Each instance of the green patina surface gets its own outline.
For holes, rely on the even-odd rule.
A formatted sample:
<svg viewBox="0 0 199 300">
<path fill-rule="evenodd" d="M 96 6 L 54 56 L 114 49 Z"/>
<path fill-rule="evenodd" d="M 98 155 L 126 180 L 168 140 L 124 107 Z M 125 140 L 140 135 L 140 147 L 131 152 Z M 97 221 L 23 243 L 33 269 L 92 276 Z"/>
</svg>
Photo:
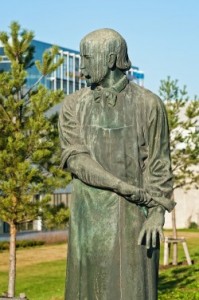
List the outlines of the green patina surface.
<svg viewBox="0 0 199 300">
<path fill-rule="evenodd" d="M 107 37 L 108 41 L 107 48 L 101 30 L 99 35 L 91 34 L 81 44 L 81 52 L 83 60 L 82 67 L 84 74 L 91 86 L 66 97 L 60 114 L 59 125 L 62 150 L 62 165 L 69 168 L 73 175 L 73 195 L 71 211 L 67 275 L 67 300 L 155 300 L 157 296 L 157 284 L 159 257 L 159 239 L 157 233 L 161 233 L 165 208 L 170 211 L 174 205 L 169 198 L 172 189 L 167 120 L 164 107 L 160 99 L 152 93 L 128 81 L 124 72 L 129 62 L 126 53 L 126 59 L 120 60 L 111 50 L 115 47 L 112 35 L 108 30 Z M 142 234 L 140 241 L 141 245 L 137 245 L 141 230 Z M 152 239 L 153 246 L 147 248 Z M 87 48 L 91 50 L 87 56 Z M 96 54 L 93 62 L 93 53 Z M 99 53 L 104 53 L 102 58 Z M 104 58 L 107 53 L 108 59 Z"/>
</svg>

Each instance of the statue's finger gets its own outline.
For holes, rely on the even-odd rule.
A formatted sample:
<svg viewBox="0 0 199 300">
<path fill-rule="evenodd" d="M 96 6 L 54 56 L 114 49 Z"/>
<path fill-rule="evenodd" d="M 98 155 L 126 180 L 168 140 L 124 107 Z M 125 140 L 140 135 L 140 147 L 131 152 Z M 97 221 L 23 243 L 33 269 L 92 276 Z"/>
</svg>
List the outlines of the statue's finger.
<svg viewBox="0 0 199 300">
<path fill-rule="evenodd" d="M 149 229 L 146 234 L 146 245 L 147 249 L 150 249 L 151 245 L 151 232 Z"/>
<path fill-rule="evenodd" d="M 159 233 L 160 239 L 163 243 L 164 241 L 164 235 L 161 227 L 158 231 Z"/>
<path fill-rule="evenodd" d="M 145 229 L 142 229 L 139 235 L 138 240 L 138 245 L 141 245 L 144 237 L 145 235 Z"/>
<path fill-rule="evenodd" d="M 138 197 L 136 195 L 132 194 L 131 197 L 130 197 L 132 202 L 137 203 L 138 201 Z"/>
<path fill-rule="evenodd" d="M 155 248 L 156 247 L 157 233 L 156 229 L 155 228 L 152 232 L 152 247 Z"/>
</svg>

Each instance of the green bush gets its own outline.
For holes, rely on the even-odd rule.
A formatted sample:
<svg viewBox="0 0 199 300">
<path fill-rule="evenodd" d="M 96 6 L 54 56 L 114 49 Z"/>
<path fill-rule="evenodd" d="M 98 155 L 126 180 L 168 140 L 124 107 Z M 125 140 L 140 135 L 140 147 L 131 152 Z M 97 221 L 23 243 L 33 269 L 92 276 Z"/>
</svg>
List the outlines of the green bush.
<svg viewBox="0 0 199 300">
<path fill-rule="evenodd" d="M 191 222 L 189 226 L 189 229 L 198 229 L 198 224 L 195 222 Z"/>
<path fill-rule="evenodd" d="M 45 243 L 44 241 L 32 240 L 21 240 L 16 242 L 16 246 L 17 250 L 19 248 L 23 248 L 39 246 L 44 245 Z M 5 241 L 1 242 L 0 243 L 0 248 L 1 252 L 3 250 L 8 250 L 9 248 L 9 242 Z"/>
<path fill-rule="evenodd" d="M 6 242 L 2 241 L 4 242 L 0 242 L 0 250 L 8 250 L 9 248 L 9 244 L 10 243 Z"/>
</svg>

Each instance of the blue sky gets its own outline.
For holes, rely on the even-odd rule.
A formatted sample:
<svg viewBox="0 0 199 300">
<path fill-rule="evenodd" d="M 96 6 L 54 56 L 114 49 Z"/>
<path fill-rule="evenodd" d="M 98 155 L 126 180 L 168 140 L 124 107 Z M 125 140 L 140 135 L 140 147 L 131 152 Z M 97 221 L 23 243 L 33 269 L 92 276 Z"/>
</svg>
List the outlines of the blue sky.
<svg viewBox="0 0 199 300">
<path fill-rule="evenodd" d="M 116 30 L 126 39 L 128 46 L 129 56 L 133 64 L 139 66 L 139 68 L 145 72 L 145 87 L 157 93 L 160 85 L 160 80 L 165 78 L 169 75 L 174 79 L 179 79 L 179 86 L 187 85 L 187 89 L 190 96 L 199 95 L 199 78 L 198 74 L 199 68 L 199 0 L 193 0 L 115 0 L 69 0 L 9 0 L 1 2 L 1 7 L 0 30 L 8 31 L 10 22 L 17 21 L 21 24 L 22 28 L 33 30 L 35 34 L 35 39 L 67 47 L 72 49 L 79 50 L 79 43 L 82 37 L 91 31 L 101 28 L 112 28 Z"/>
</svg>

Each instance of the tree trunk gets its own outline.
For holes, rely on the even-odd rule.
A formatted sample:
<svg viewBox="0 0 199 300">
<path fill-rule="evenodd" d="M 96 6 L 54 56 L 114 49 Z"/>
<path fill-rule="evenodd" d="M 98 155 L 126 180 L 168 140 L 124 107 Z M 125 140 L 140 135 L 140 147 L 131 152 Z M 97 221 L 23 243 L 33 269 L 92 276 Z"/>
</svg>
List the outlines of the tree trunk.
<svg viewBox="0 0 199 300">
<path fill-rule="evenodd" d="M 9 258 L 9 274 L 8 291 L 8 297 L 14 297 L 15 295 L 15 290 L 16 272 L 16 234 L 17 230 L 16 228 L 16 224 L 12 223 L 10 225 L 10 241 Z"/>
<path fill-rule="evenodd" d="M 175 207 L 172 212 L 172 221 L 173 237 L 175 239 L 177 239 L 177 235 L 176 220 L 176 214 Z M 172 263 L 173 265 L 177 265 L 178 257 L 178 246 L 177 242 L 175 243 L 174 241 L 173 246 L 173 259 Z"/>
</svg>

